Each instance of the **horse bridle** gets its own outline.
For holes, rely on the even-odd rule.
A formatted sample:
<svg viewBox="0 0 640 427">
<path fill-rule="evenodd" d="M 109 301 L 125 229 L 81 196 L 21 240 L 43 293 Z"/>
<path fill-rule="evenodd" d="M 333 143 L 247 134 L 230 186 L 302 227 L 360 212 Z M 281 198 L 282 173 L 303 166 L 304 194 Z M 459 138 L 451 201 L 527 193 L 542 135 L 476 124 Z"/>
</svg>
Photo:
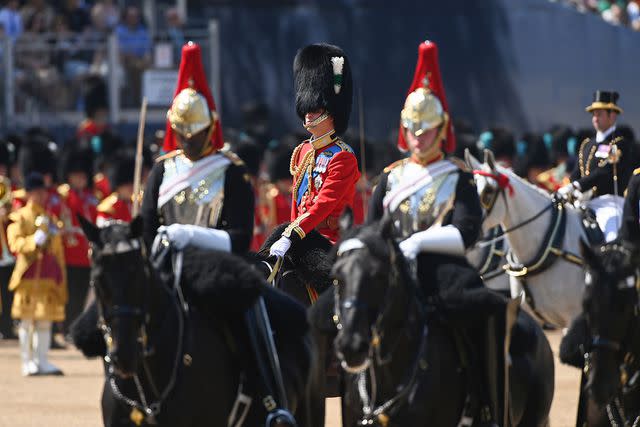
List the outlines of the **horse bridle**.
<svg viewBox="0 0 640 427">
<path fill-rule="evenodd" d="M 412 298 L 418 310 L 419 321 L 423 325 L 419 344 L 415 359 L 410 368 L 406 383 L 398 387 L 395 395 L 377 407 L 372 407 L 376 400 L 376 383 L 372 360 L 375 355 L 377 365 L 381 366 L 389 363 L 395 350 L 399 343 L 399 339 L 391 346 L 387 357 L 383 357 L 380 350 L 383 336 L 382 325 L 387 314 L 391 307 L 392 293 L 400 284 L 400 272 L 397 266 L 397 250 L 392 242 L 389 242 L 391 268 L 389 274 L 390 285 L 385 294 L 386 303 L 371 327 L 371 333 L 372 337 L 369 344 L 369 353 L 366 360 L 361 366 L 354 368 L 349 367 L 339 351 L 337 355 L 343 369 L 350 374 L 358 375 L 358 392 L 362 405 L 363 417 L 359 425 L 372 425 L 376 423 L 386 426 L 389 422 L 391 416 L 406 400 L 413 391 L 418 381 L 420 371 L 426 370 L 428 366 L 424 356 L 427 346 L 428 330 L 425 313 L 419 302 L 420 298 Z M 338 257 L 350 252 L 358 250 L 369 250 L 360 239 L 349 239 L 341 243 L 337 253 Z M 340 309 L 339 282 L 334 279 L 334 314 L 333 319 L 338 330 L 342 329 L 340 318 Z M 353 308 L 364 305 L 353 298 L 343 302 L 343 308 Z M 366 371 L 370 370 L 371 382 L 371 397 L 368 393 Z M 405 322 L 409 322 L 408 315 Z"/>
<path fill-rule="evenodd" d="M 154 352 L 149 347 L 147 331 L 150 322 L 150 318 L 146 304 L 150 291 L 152 277 L 148 262 L 144 262 L 145 290 L 146 295 L 144 308 L 126 305 L 114 306 L 106 317 L 104 308 L 98 297 L 99 323 L 108 351 L 113 342 L 111 329 L 106 320 L 119 316 L 127 316 L 138 317 L 142 319 L 137 341 L 142 344 L 142 364 L 149 384 L 153 392 L 158 399 L 154 402 L 149 403 L 138 375 L 134 374 L 133 378 L 140 401 L 130 398 L 123 394 L 116 383 L 114 363 L 107 355 L 104 359 L 107 365 L 108 381 L 115 397 L 132 409 L 131 418 L 137 424 L 146 419 L 148 424 L 155 425 L 163 403 L 175 386 L 180 361 L 184 359 L 186 365 L 191 365 L 191 356 L 182 352 L 185 325 L 184 312 L 187 308 L 179 283 L 182 266 L 182 252 L 177 252 L 176 257 L 174 283 L 177 298 L 173 298 L 178 318 L 178 331 L 176 355 L 169 380 L 164 389 L 160 392 L 156 385 L 146 359 Z M 101 255 L 125 254 L 131 252 L 140 251 L 142 258 L 147 261 L 146 246 L 141 238 L 137 238 L 115 244 L 105 243 L 100 250 Z M 161 258 L 170 252 L 170 245 L 167 239 L 160 236 L 161 255 L 156 258 Z M 92 244 L 90 252 L 92 257 L 95 249 Z"/>
</svg>

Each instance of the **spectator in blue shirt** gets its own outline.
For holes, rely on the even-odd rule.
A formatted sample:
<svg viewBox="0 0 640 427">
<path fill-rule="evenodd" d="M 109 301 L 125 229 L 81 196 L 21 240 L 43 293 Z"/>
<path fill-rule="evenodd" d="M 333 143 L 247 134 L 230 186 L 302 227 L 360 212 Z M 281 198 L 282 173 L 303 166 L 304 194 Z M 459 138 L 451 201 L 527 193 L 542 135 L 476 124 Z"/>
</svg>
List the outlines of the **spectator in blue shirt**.
<svg viewBox="0 0 640 427">
<path fill-rule="evenodd" d="M 19 0 L 8 0 L 4 2 L 4 6 L 0 10 L 0 24 L 4 29 L 4 34 L 8 37 L 15 41 L 23 32 L 23 25 L 21 16 L 18 10 L 19 6 Z"/>
<path fill-rule="evenodd" d="M 126 9 L 123 22 L 116 27 L 116 34 L 118 38 L 122 64 L 126 75 L 126 85 L 123 89 L 122 103 L 124 107 L 137 107 L 141 99 L 141 85 L 142 73 L 151 64 L 151 39 L 147 29 L 142 23 L 139 8 L 131 6 Z"/>
<path fill-rule="evenodd" d="M 116 29 L 120 50 L 123 55 L 130 56 L 141 59 L 150 54 L 151 46 L 150 36 L 147 29 L 142 23 L 140 17 L 140 12 L 138 8 L 131 6 L 126 9 L 124 22 L 118 25 Z"/>
</svg>

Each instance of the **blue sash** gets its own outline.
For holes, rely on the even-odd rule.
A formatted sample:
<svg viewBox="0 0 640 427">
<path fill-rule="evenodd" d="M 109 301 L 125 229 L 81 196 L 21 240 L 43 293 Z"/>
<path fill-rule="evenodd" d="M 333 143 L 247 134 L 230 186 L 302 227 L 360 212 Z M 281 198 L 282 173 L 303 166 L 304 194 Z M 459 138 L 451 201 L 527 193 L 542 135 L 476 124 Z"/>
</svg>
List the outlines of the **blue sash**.
<svg viewBox="0 0 640 427">
<path fill-rule="evenodd" d="M 309 188 L 309 179 L 315 179 L 320 174 L 325 172 L 328 168 L 330 162 L 334 155 L 342 151 L 344 146 L 350 149 L 346 144 L 335 144 L 316 155 L 315 166 L 312 171 L 311 177 L 309 177 L 308 171 L 304 171 L 304 175 L 296 196 L 297 205 L 300 206 L 303 196 Z"/>
</svg>

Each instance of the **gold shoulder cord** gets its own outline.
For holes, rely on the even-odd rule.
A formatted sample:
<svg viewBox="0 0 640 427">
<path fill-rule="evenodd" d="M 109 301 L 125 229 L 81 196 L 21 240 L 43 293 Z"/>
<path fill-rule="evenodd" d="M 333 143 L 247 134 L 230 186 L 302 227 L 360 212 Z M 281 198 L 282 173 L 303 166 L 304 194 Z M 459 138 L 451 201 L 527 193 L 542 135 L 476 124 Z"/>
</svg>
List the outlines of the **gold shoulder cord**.
<svg viewBox="0 0 640 427">
<path fill-rule="evenodd" d="M 590 150 L 586 163 L 584 159 L 584 149 L 586 145 L 591 139 L 587 138 L 580 144 L 579 154 L 579 158 L 578 160 L 581 177 L 589 176 L 590 172 L 590 167 L 589 163 L 590 163 L 597 147 L 597 145 L 592 147 Z"/>
</svg>

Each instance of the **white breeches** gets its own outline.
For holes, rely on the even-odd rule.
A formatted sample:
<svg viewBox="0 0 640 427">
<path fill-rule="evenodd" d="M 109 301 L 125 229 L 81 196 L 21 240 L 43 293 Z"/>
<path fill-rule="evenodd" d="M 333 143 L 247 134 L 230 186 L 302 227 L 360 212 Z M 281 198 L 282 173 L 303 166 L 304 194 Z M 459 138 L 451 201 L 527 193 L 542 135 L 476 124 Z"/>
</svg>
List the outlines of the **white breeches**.
<svg viewBox="0 0 640 427">
<path fill-rule="evenodd" d="M 588 207 L 594 210 L 596 218 L 599 228 L 603 231 L 606 243 L 616 239 L 620 227 L 624 201 L 623 197 L 611 195 L 604 195 L 590 200 L 587 204 Z"/>
</svg>

